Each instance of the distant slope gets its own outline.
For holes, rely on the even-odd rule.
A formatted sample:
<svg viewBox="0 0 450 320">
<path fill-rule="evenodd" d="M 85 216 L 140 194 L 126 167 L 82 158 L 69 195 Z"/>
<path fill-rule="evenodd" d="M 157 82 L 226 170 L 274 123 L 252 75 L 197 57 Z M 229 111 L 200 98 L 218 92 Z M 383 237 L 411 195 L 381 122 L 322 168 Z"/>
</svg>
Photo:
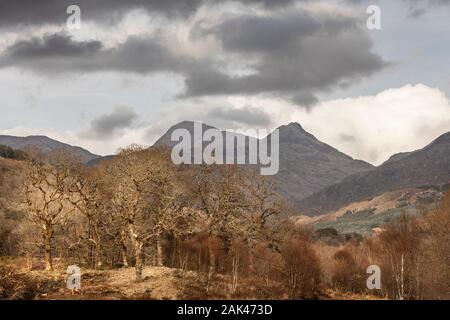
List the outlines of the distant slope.
<svg viewBox="0 0 450 320">
<path fill-rule="evenodd" d="M 278 184 L 278 188 L 281 194 L 293 201 L 298 201 L 317 191 L 325 187 L 340 181 L 347 176 L 354 173 L 373 169 L 373 166 L 363 161 L 355 160 L 330 146 L 320 141 L 303 129 L 299 123 L 292 123 L 291 124 L 280 127 L 280 171 L 275 177 Z M 191 121 L 184 121 L 170 128 L 154 145 L 159 146 L 167 145 L 172 146 L 177 143 L 171 141 L 171 134 L 175 129 L 184 128 L 193 134 L 194 123 Z M 203 124 L 203 130 L 214 127 Z M 244 151 L 248 154 L 248 149 Z"/>
<path fill-rule="evenodd" d="M 22 167 L 22 162 L 18 161 L 1 157 L 0 158 L 0 217 L 5 211 L 9 205 L 15 198 L 19 196 L 17 191 L 20 186 L 20 179 Z"/>
<path fill-rule="evenodd" d="M 363 161 L 356 160 L 332 147 L 318 140 L 312 135 L 304 130 L 300 124 L 296 123 L 291 124 L 279 127 L 280 133 L 280 170 L 277 176 L 281 190 L 292 200 L 297 200 L 302 199 L 328 186 L 340 181 L 346 177 L 352 174 L 373 169 L 372 165 Z"/>
<path fill-rule="evenodd" d="M 423 188 L 415 188 L 401 189 L 385 193 L 366 200 L 355 202 L 343 207 L 336 211 L 322 215 L 315 216 L 311 217 L 307 216 L 295 216 L 291 217 L 292 221 L 298 224 L 312 224 L 316 228 L 320 229 L 325 228 L 332 228 L 342 233 L 347 233 L 356 232 L 362 234 L 371 234 L 378 232 L 377 228 L 384 228 L 384 225 L 395 220 L 403 214 L 414 216 L 420 216 L 423 212 L 423 210 L 432 209 L 441 201 L 443 196 L 450 188 L 450 184 L 437 187 Z"/>
<path fill-rule="evenodd" d="M 389 163 L 394 162 L 401 159 L 406 157 L 410 155 L 412 153 L 410 152 L 402 152 L 393 155 L 387 160 L 383 163 L 383 165 Z"/>
<path fill-rule="evenodd" d="M 450 132 L 444 134 L 427 146 L 422 149 L 393 158 L 371 171 L 358 173 L 350 176 L 346 178 L 341 182 L 328 187 L 320 191 L 303 200 L 298 202 L 298 207 L 304 214 L 312 216 L 335 211 L 351 203 L 367 199 L 381 194 L 385 192 L 402 189 L 426 186 L 432 186 L 445 184 L 450 181 Z"/>
<path fill-rule="evenodd" d="M 95 166 L 103 162 L 103 161 L 107 161 L 112 159 L 116 156 L 114 155 L 109 155 L 105 156 L 101 156 L 87 162 L 86 163 L 87 166 Z"/>
<path fill-rule="evenodd" d="M 0 135 L 0 145 L 6 145 L 19 150 L 36 149 L 43 153 L 47 153 L 55 150 L 62 149 L 67 151 L 71 153 L 75 156 L 79 158 L 79 160 L 85 163 L 97 158 L 99 158 L 99 156 L 91 153 L 83 148 L 75 146 L 72 146 L 44 136 L 38 136 L 18 137 L 12 136 Z"/>
</svg>

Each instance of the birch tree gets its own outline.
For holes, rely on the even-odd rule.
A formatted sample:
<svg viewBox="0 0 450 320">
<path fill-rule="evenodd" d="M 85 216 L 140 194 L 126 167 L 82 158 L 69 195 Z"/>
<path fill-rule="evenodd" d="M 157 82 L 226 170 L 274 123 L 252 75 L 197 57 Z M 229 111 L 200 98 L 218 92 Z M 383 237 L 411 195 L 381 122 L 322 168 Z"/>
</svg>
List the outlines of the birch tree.
<svg viewBox="0 0 450 320">
<path fill-rule="evenodd" d="M 389 225 L 386 229 L 380 236 L 381 241 L 387 264 L 392 275 L 394 285 L 391 289 L 390 295 L 394 298 L 400 300 L 416 298 L 421 294 L 416 290 L 419 286 L 415 283 L 418 279 L 420 272 L 417 268 L 417 261 L 419 254 L 420 239 L 419 235 L 420 231 L 416 221 L 403 213 L 399 220 Z"/>
</svg>

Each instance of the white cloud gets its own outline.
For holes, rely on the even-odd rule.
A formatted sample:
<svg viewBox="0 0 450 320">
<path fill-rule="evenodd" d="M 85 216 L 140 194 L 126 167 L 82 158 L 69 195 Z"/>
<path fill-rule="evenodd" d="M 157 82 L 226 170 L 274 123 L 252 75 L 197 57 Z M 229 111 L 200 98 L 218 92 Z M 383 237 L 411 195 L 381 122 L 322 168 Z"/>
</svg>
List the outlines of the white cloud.
<svg viewBox="0 0 450 320">
<path fill-rule="evenodd" d="M 232 109 L 245 110 L 259 110 L 270 116 L 273 128 L 293 121 L 301 123 L 304 128 L 322 141 L 355 158 L 364 160 L 377 165 L 382 163 L 395 153 L 420 149 L 442 134 L 450 130 L 450 103 L 447 97 L 438 89 L 419 84 L 384 90 L 376 95 L 326 101 L 319 104 L 310 111 L 305 110 L 289 104 L 284 101 L 271 98 L 252 97 L 208 98 L 179 102 L 174 102 L 163 111 L 143 121 L 140 126 L 127 129 L 119 136 L 107 141 L 99 141 L 82 138 L 78 132 L 66 131 L 62 132 L 50 129 L 33 129 L 21 127 L 0 131 L 0 134 L 6 134 L 22 136 L 41 134 L 67 143 L 84 147 L 95 153 L 104 155 L 113 153 L 119 148 L 135 143 L 143 145 L 151 145 L 172 125 L 184 120 L 200 120 L 223 129 L 247 129 L 252 126 L 228 119 L 213 118 L 210 111 L 225 108 L 228 114 L 233 114 Z M 239 116 L 241 112 L 234 113 Z"/>
<path fill-rule="evenodd" d="M 294 121 L 301 123 L 304 128 L 318 138 L 345 153 L 355 158 L 364 160 L 377 165 L 382 163 L 395 153 L 420 149 L 442 134 L 450 130 L 450 103 L 447 97 L 438 89 L 419 84 L 385 90 L 373 96 L 366 96 L 326 101 L 319 104 L 309 112 L 289 105 L 282 101 L 266 100 L 258 100 L 254 98 L 235 98 L 235 105 L 259 105 L 272 115 L 273 122 L 279 125 Z"/>
<path fill-rule="evenodd" d="M 361 159 L 376 165 L 380 164 L 396 153 L 416 150 L 422 148 L 443 133 L 450 131 L 450 102 L 443 92 L 438 89 L 419 84 L 388 89 L 375 95 L 325 101 L 308 111 L 289 104 L 284 101 L 271 98 L 251 97 L 208 98 L 180 103 L 175 103 L 164 111 L 149 120 L 147 141 L 153 142 L 172 125 L 182 120 L 200 120 L 223 129 L 247 129 L 252 126 L 227 119 L 212 118 L 208 110 L 220 108 L 226 108 L 229 112 L 232 108 L 241 110 L 250 108 L 256 108 L 270 116 L 273 128 L 291 122 L 299 122 L 308 131 L 313 134 L 320 140 L 357 159 Z"/>
<path fill-rule="evenodd" d="M 352 99 L 342 99 L 326 102 L 313 110 L 310 116 L 306 115 L 305 126 L 316 132 L 318 137 L 354 157 L 376 164 L 382 163 L 395 153 L 420 149 L 445 132 L 450 131 L 450 104 L 448 99 L 440 90 L 421 85 L 409 85 L 396 89 L 388 89 L 374 96 L 369 96 Z M 350 136 L 354 139 L 344 139 Z"/>
</svg>

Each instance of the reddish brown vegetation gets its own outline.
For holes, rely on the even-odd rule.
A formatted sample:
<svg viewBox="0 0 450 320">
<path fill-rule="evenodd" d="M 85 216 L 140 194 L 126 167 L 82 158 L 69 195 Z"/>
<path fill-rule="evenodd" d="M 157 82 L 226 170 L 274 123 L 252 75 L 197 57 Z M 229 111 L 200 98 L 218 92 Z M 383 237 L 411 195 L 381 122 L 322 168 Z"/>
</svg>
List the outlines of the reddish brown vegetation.
<svg viewBox="0 0 450 320">
<path fill-rule="evenodd" d="M 174 270 L 180 298 L 313 299 L 337 295 L 367 295 L 397 299 L 449 299 L 450 193 L 445 197 L 440 207 L 414 219 L 404 214 L 398 221 L 386 226 L 380 236 L 348 240 L 345 244 L 329 245 L 312 236 L 312 230 L 302 229 L 280 218 L 291 209 L 277 196 L 273 182 L 232 166 L 173 167 L 166 150 L 145 150 L 138 147 L 132 147 L 119 153 L 118 157 L 94 167 L 85 167 L 60 152 L 46 159 L 27 160 L 0 175 L 2 195 L 0 199 L 0 254 L 27 262 L 20 271 L 8 267 L 1 270 L 0 295 L 4 298 L 35 298 L 38 290 L 28 271 L 55 268 L 62 272 L 71 264 L 76 264 L 84 269 L 115 270 L 120 267 L 134 266 L 136 284 L 147 281 L 144 269 L 148 266 L 166 267 Z M 374 263 L 382 269 L 382 288 L 378 291 L 369 291 L 366 286 L 366 268 Z M 7 190 L 6 186 L 13 186 L 13 190 Z"/>
</svg>

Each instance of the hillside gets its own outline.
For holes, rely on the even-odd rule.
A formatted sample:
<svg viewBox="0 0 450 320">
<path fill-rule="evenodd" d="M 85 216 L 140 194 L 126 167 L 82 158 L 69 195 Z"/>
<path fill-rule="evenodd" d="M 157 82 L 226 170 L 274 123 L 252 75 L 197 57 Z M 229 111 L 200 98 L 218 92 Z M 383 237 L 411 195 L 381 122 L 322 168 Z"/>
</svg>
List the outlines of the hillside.
<svg viewBox="0 0 450 320">
<path fill-rule="evenodd" d="M 2 230 L 6 223 L 3 219 L 5 214 L 10 210 L 11 205 L 17 198 L 18 194 L 17 190 L 20 190 L 21 182 L 20 177 L 21 179 L 22 162 L 10 159 L 7 159 L 0 157 L 0 235 Z M 2 247 L 2 241 L 0 241 L 0 252 Z"/>
<path fill-rule="evenodd" d="M 391 159 L 373 170 L 366 172 L 357 173 L 346 178 L 341 182 L 328 187 L 321 191 L 310 196 L 302 201 L 298 202 L 298 208 L 307 215 L 313 216 L 335 211 L 351 203 L 369 199 L 386 192 L 402 189 L 442 185 L 450 182 L 450 132 L 444 134 L 422 149 L 409 153 L 391 157 Z"/>
<path fill-rule="evenodd" d="M 305 198 L 309 195 L 337 182 L 352 174 L 372 169 L 373 166 L 363 161 L 356 160 L 332 147 L 320 141 L 302 128 L 300 124 L 296 123 L 291 124 L 280 127 L 280 170 L 276 177 L 281 189 L 291 200 L 297 200 Z"/>
<path fill-rule="evenodd" d="M 357 233 L 363 235 L 373 235 L 383 229 L 385 225 L 398 219 L 401 215 L 406 214 L 409 216 L 420 217 L 426 212 L 432 211 L 442 200 L 445 192 L 449 191 L 450 185 L 445 185 L 440 188 L 428 188 L 420 189 L 418 188 L 404 189 L 387 192 L 369 199 L 358 202 L 354 202 L 334 212 L 316 216 L 292 216 L 290 220 L 299 225 L 303 225 L 307 224 L 312 225 L 318 230 L 331 228 L 343 234 Z"/>
<path fill-rule="evenodd" d="M 275 177 L 280 193 L 293 201 L 298 201 L 325 187 L 333 184 L 354 173 L 369 170 L 373 168 L 373 166 L 363 161 L 355 160 L 332 147 L 320 141 L 303 129 L 299 123 L 291 123 L 287 125 L 279 127 L 280 139 L 280 168 L 279 172 Z M 177 143 L 172 142 L 170 137 L 173 131 L 180 128 L 186 129 L 192 133 L 193 131 L 194 123 L 190 121 L 184 121 L 170 128 L 154 145 L 157 146 L 167 145 L 172 146 Z M 214 127 L 203 124 L 203 130 Z M 246 137 L 246 139 L 255 139 L 250 137 Z M 248 155 L 248 149 L 244 150 Z"/>
<path fill-rule="evenodd" d="M 27 151 L 25 150 L 35 149 L 43 153 L 47 153 L 56 150 L 61 149 L 65 150 L 69 152 L 75 156 L 84 163 L 100 157 L 80 147 L 72 146 L 44 136 L 36 136 L 20 137 L 12 136 L 0 135 L 0 145 L 5 145 L 15 149 Z"/>
</svg>

